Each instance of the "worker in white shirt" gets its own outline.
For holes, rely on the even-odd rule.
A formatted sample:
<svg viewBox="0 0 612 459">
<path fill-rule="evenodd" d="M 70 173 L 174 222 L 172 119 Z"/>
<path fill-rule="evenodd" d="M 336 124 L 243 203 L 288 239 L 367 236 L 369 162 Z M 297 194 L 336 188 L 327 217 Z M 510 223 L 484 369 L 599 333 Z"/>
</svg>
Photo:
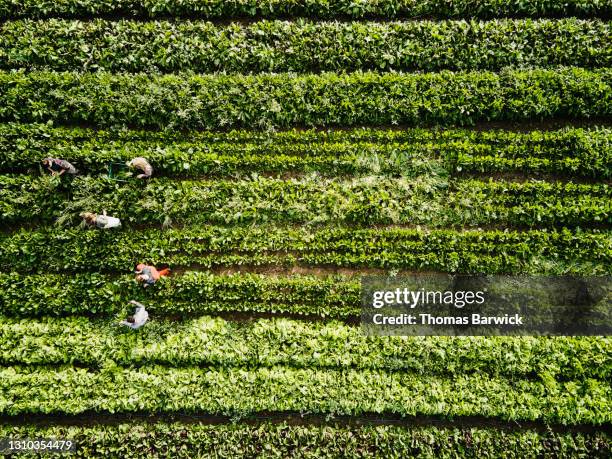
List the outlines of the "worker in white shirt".
<svg viewBox="0 0 612 459">
<path fill-rule="evenodd" d="M 127 163 L 128 167 L 135 169 L 141 172 L 136 177 L 140 179 L 146 179 L 151 178 L 153 172 L 153 168 L 146 158 L 142 157 L 136 157 Z"/>
<path fill-rule="evenodd" d="M 135 330 L 143 326 L 148 320 L 149 315 L 145 308 L 145 306 L 138 302 L 131 300 L 130 303 L 136 306 L 136 309 L 134 315 L 129 317 L 125 321 L 121 321 L 120 324 L 127 326 Z"/>
<path fill-rule="evenodd" d="M 121 227 L 121 222 L 119 218 L 108 216 L 104 210 L 102 215 L 89 212 L 85 212 L 79 215 L 84 219 L 84 221 L 87 225 L 92 226 L 103 229 L 109 229 L 114 228 Z"/>
</svg>

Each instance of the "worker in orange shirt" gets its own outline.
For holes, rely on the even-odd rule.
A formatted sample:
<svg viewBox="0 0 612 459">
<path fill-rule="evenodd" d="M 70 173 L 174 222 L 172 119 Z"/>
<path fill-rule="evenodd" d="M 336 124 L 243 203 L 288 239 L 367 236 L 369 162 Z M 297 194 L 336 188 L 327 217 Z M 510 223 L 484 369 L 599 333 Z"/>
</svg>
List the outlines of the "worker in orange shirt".
<svg viewBox="0 0 612 459">
<path fill-rule="evenodd" d="M 168 268 L 160 270 L 157 270 L 155 266 L 147 265 L 142 263 L 137 265 L 135 273 L 137 282 L 142 283 L 145 288 L 155 284 L 161 277 L 170 276 L 170 269 Z"/>
</svg>

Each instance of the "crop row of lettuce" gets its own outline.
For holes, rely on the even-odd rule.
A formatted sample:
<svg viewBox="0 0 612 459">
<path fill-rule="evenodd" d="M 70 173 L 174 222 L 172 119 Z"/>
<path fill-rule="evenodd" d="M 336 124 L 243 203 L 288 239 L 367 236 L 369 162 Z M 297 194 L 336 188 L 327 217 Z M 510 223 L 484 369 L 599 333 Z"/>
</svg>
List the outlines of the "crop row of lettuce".
<svg viewBox="0 0 612 459">
<path fill-rule="evenodd" d="M 39 166 L 41 158 L 52 156 L 67 159 L 80 170 L 92 174 L 107 173 L 109 163 L 123 163 L 136 156 L 145 156 L 154 164 L 156 176 L 185 177 L 243 175 L 254 173 L 315 172 L 327 175 L 368 175 L 381 174 L 398 176 L 439 175 L 473 173 L 518 172 L 529 174 L 544 173 L 606 179 L 612 177 L 612 135 L 609 129 L 569 129 L 523 133 L 507 131 L 430 130 L 412 129 L 397 131 L 366 129 L 334 131 L 288 131 L 264 134 L 250 131 L 223 133 L 197 132 L 168 134 L 148 131 L 98 131 L 76 128 L 59 128 L 48 125 L 0 123 L 0 172 L 34 172 Z"/>
<path fill-rule="evenodd" d="M 0 236 L 0 269 L 7 271 L 69 271 L 94 270 L 128 272 L 139 262 L 187 267 L 197 265 L 201 266 L 272 265 L 287 267 L 299 265 L 323 265 L 335 267 L 437 270 L 448 272 L 474 273 L 527 272 L 602 274 L 611 272 L 612 242 L 609 231 L 532 230 L 523 232 L 507 231 L 480 231 L 428 230 L 393 228 L 359 229 L 344 227 L 325 227 L 317 229 L 266 226 L 247 227 L 201 227 L 162 231 L 152 229 L 133 232 L 111 232 L 72 230 L 25 230 Z"/>
<path fill-rule="evenodd" d="M 580 67 L 609 67 L 612 63 L 612 33 L 607 21 L 570 19 L 532 20 L 456 21 L 360 22 L 262 21 L 245 25 L 235 24 L 218 26 L 208 22 L 173 22 L 109 21 L 100 19 L 91 21 L 71 21 L 54 19 L 43 21 L 28 20 L 8 22 L 0 26 L 0 68 L 18 68 L 60 70 L 103 70 L 115 72 L 170 72 L 189 71 L 204 73 L 223 71 L 240 73 L 378 70 L 431 71 L 446 70 L 497 70 L 510 66 L 551 67 L 561 65 L 572 65 Z"/>
<path fill-rule="evenodd" d="M 304 75 L 289 74 L 233 75 L 168 75 L 156 76 L 141 74 L 76 73 L 0 71 L 0 120 L 28 122 L 55 121 L 66 123 L 88 123 L 101 127 L 122 126 L 167 129 L 224 129 L 238 127 L 261 129 L 276 127 L 341 125 L 345 126 L 402 124 L 407 125 L 470 125 L 480 121 L 513 121 L 547 119 L 562 117 L 578 118 L 609 117 L 612 113 L 612 69 L 589 70 L 563 67 L 558 69 L 506 70 L 499 73 L 485 72 L 444 72 L 419 74 L 387 73 L 367 73 Z"/>
<path fill-rule="evenodd" d="M 198 271 L 187 271 L 159 282 L 154 289 L 142 290 L 129 275 L 105 275 L 97 273 L 81 273 L 68 277 L 49 274 L 21 274 L 13 272 L 0 275 L 0 303 L 4 315 L 16 317 L 81 315 L 93 316 L 124 315 L 128 313 L 128 301 L 136 299 L 146 304 L 148 309 L 157 317 L 185 318 L 207 314 L 219 314 L 230 312 L 281 314 L 311 319 L 315 317 L 340 319 L 354 321 L 361 314 L 358 277 L 351 275 L 307 275 L 273 276 L 252 273 L 214 274 Z M 509 299 L 507 312 L 516 312 L 530 317 L 531 322 L 550 323 L 551 317 L 557 325 L 572 321 L 574 307 L 568 306 L 569 311 L 561 312 L 562 303 L 548 277 L 533 279 L 533 283 L 520 287 L 510 279 L 502 278 L 479 278 L 476 284 L 461 278 L 454 279 L 452 286 L 456 290 L 481 289 L 493 298 L 504 299 L 515 298 L 519 295 L 530 296 L 529 304 L 519 308 L 517 302 Z M 610 319 L 609 301 L 610 277 L 589 278 L 588 291 L 593 301 L 583 318 L 594 327 Z M 578 280 L 566 278 L 563 285 L 575 285 Z M 478 311 L 485 315 L 496 312 L 485 307 Z"/>
<path fill-rule="evenodd" d="M 40 274 L 24 275 L 17 273 L 0 273 L 0 303 L 3 314 L 16 316 L 107 315 L 117 314 L 124 310 L 128 301 L 134 299 L 147 304 L 147 309 L 157 316 L 196 315 L 228 311 L 239 312 L 265 312 L 316 315 L 323 317 L 346 318 L 360 314 L 360 285 L 358 279 L 347 276 L 318 277 L 314 276 L 273 276 L 251 273 L 219 275 L 200 271 L 189 271 L 160 281 L 154 289 L 145 290 L 136 284 L 131 275 L 114 276 L 95 273 L 79 273 L 69 276 L 54 274 Z"/>
<path fill-rule="evenodd" d="M 396 336 L 368 337 L 363 335 L 360 328 L 336 322 L 306 322 L 284 319 L 260 319 L 254 322 L 233 322 L 218 318 L 203 317 L 182 322 L 153 321 L 139 333 L 118 333 L 116 322 L 77 317 L 59 319 L 47 318 L 35 320 L 0 318 L 0 360 L 4 365 L 25 364 L 53 365 L 76 364 L 97 368 L 110 361 L 120 365 L 144 365 L 159 364 L 176 366 L 269 367 L 283 365 L 298 368 L 338 368 L 409 371 L 419 374 L 453 374 L 487 373 L 493 376 L 516 376 L 540 379 L 609 379 L 612 371 L 609 361 L 612 355 L 612 341 L 596 337 L 542 339 L 533 337 L 493 337 L 485 340 L 471 337 L 410 337 Z"/>
<path fill-rule="evenodd" d="M 204 2 L 199 0 L 21 0 L 0 0 L 0 18 L 63 16 L 61 17 L 87 17 L 103 15 L 120 15 L 146 17 L 189 17 L 194 16 L 206 18 L 252 17 L 277 17 L 302 16 L 323 18 L 346 17 L 357 19 L 371 17 L 395 17 L 418 18 L 423 16 L 448 17 L 473 17 L 528 16 L 532 17 L 561 16 L 607 17 L 612 15 L 612 2 L 608 0 L 510 0 L 417 0 L 336 0 L 332 2 L 325 0 L 208 0 Z"/>
<path fill-rule="evenodd" d="M 0 151 L 7 154 L 17 149 L 23 154 L 32 149 L 38 152 L 49 152 L 56 148 L 60 151 L 80 146 L 93 152 L 104 150 L 104 146 L 115 147 L 122 145 L 141 148 L 168 147 L 175 144 L 200 151 L 223 144 L 223 148 L 228 148 L 232 145 L 239 150 L 250 145 L 262 147 L 282 147 L 290 153 L 292 148 L 306 145 L 314 147 L 324 144 L 403 144 L 436 146 L 440 148 L 446 146 L 467 147 L 472 145 L 475 150 L 484 152 L 501 151 L 507 156 L 511 156 L 515 150 L 522 152 L 532 149 L 534 155 L 558 158 L 569 156 L 583 157 L 588 154 L 601 156 L 609 161 L 609 152 L 606 148 L 612 139 L 612 131 L 606 127 L 579 128 L 569 126 L 555 130 L 530 130 L 525 132 L 500 129 L 481 130 L 452 128 L 435 128 L 431 129 L 415 128 L 389 129 L 374 128 L 338 129 L 294 129 L 278 131 L 241 130 L 219 131 L 96 129 L 55 125 L 51 123 L 30 123 L 8 122 L 0 124 Z"/>
<path fill-rule="evenodd" d="M 335 223 L 360 225 L 393 224 L 425 225 L 431 227 L 472 226 L 495 224 L 510 226 L 585 226 L 612 223 L 612 191 L 608 185 L 531 181 L 523 182 L 464 180 L 400 179 L 375 177 L 347 180 L 323 180 L 317 176 L 287 180 L 257 177 L 245 180 L 213 181 L 174 181 L 170 179 L 159 179 L 144 185 L 138 181 L 126 184 L 105 179 L 78 178 L 69 184 L 59 179 L 19 176 L 0 176 L 0 222 L 12 224 L 30 221 L 53 222 L 59 215 L 66 221 L 84 211 L 101 213 L 104 209 L 127 222 L 141 224 L 175 224 L 194 225 L 208 223 L 223 224 L 265 223 L 269 222 L 323 224 Z"/>
<path fill-rule="evenodd" d="M 280 366 L 254 369 L 213 367 L 200 368 L 192 367 L 172 368 L 152 365 L 137 369 L 125 369 L 107 361 L 108 365 L 99 371 L 70 367 L 11 366 L 0 368 L 0 413 L 13 416 L 31 413 L 55 413 L 74 414 L 94 412 L 109 413 L 132 412 L 203 412 L 211 414 L 245 415 L 268 411 L 282 411 L 339 415 L 360 415 L 366 413 L 391 413 L 403 416 L 421 415 L 442 416 L 475 416 L 494 417 L 504 420 L 535 420 L 566 425 L 579 424 L 602 425 L 612 420 L 612 390 L 609 383 L 593 379 L 560 382 L 548 377 L 542 381 L 514 380 L 492 377 L 487 374 L 455 375 L 451 378 L 410 373 L 367 370 L 343 370 L 297 369 Z"/>
<path fill-rule="evenodd" d="M 384 457 L 391 459 L 402 459 L 408 457 L 437 458 L 456 458 L 458 450 L 466 458 L 496 457 L 503 453 L 504 458 L 521 459 L 528 457 L 574 457 L 607 458 L 610 453 L 610 436 L 602 431 L 594 433 L 541 431 L 527 429 L 509 430 L 481 427 L 410 427 L 373 425 L 355 426 L 330 425 L 301 425 L 289 422 L 248 424 L 244 423 L 210 424 L 195 422 L 161 422 L 126 421 L 114 424 L 86 426 L 70 425 L 43 426 L 31 425 L 0 425 L 0 434 L 5 438 L 68 438 L 78 445 L 72 457 L 81 458 L 120 457 L 128 459 L 145 457 L 154 458 L 234 457 L 271 458 L 299 457 L 303 459 Z"/>
</svg>

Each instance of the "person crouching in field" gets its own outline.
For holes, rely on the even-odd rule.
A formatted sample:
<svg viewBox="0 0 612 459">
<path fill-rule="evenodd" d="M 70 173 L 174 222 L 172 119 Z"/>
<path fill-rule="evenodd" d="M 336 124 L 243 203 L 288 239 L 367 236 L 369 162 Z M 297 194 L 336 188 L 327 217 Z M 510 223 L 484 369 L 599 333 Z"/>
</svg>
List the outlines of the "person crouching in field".
<svg viewBox="0 0 612 459">
<path fill-rule="evenodd" d="M 142 157 L 136 157 L 127 163 L 128 167 L 141 171 L 137 178 L 142 179 L 147 179 L 151 177 L 153 173 L 153 169 L 149 162 L 148 162 L 146 158 Z"/>
<path fill-rule="evenodd" d="M 146 310 L 144 305 L 133 300 L 129 302 L 137 307 L 136 308 L 134 315 L 127 318 L 127 320 L 120 322 L 120 325 L 124 325 L 129 327 L 133 329 L 137 329 L 143 326 L 147 321 L 149 316 Z"/>
<path fill-rule="evenodd" d="M 106 214 L 104 210 L 102 215 L 89 212 L 85 212 L 80 214 L 86 224 L 92 227 L 96 227 L 102 229 L 108 229 L 121 227 L 121 222 L 119 218 L 108 216 Z"/>
<path fill-rule="evenodd" d="M 170 276 L 170 269 L 168 268 L 160 270 L 159 271 L 153 266 L 142 264 L 138 264 L 135 271 L 136 277 L 136 281 L 143 284 L 145 288 L 149 286 L 154 285 L 161 277 Z"/>
<path fill-rule="evenodd" d="M 57 175 L 61 176 L 65 173 L 72 175 L 76 175 L 78 172 L 76 168 L 72 164 L 65 160 L 54 158 L 49 157 L 42 160 L 42 164 L 50 171 L 52 175 Z"/>
</svg>

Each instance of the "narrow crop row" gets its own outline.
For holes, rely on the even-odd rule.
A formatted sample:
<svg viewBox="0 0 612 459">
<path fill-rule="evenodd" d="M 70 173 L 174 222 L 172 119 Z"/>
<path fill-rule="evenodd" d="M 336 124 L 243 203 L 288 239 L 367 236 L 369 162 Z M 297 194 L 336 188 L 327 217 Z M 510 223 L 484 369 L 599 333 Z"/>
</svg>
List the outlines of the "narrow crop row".
<svg viewBox="0 0 612 459">
<path fill-rule="evenodd" d="M 178 367 L 192 365 L 233 367 L 237 366 L 254 367 L 284 365 L 300 368 L 343 368 L 411 371 L 418 374 L 449 374 L 486 373 L 496 376 L 533 376 L 544 379 L 551 378 L 585 379 L 592 378 L 609 379 L 611 375 L 612 341 L 601 337 L 579 338 L 494 337 L 487 339 L 464 337 L 365 337 L 359 328 L 334 322 L 312 323 L 280 319 L 241 323 L 229 322 L 219 318 L 203 317 L 180 323 L 154 320 L 137 333 L 119 333 L 115 322 L 77 318 L 26 320 L 0 318 L 0 361 L 4 364 L 78 364 L 98 367 L 108 361 L 123 365 L 165 364 Z"/>
<path fill-rule="evenodd" d="M 612 420 L 612 390 L 609 383 L 594 380 L 559 382 L 549 378 L 542 382 L 496 378 L 486 374 L 456 375 L 451 378 L 425 376 L 408 373 L 361 370 L 321 370 L 280 367 L 250 369 L 232 368 L 172 368 L 153 366 L 137 369 L 122 369 L 110 362 L 99 373 L 71 367 L 4 367 L 0 369 L 0 413 L 13 416 L 34 413 L 56 413 L 75 414 L 91 412 L 111 413 L 130 412 L 204 412 L 212 414 L 247 415 L 264 411 L 306 412 L 335 415 L 358 415 L 366 413 L 391 413 L 403 416 L 420 415 L 443 416 L 475 416 L 494 417 L 504 420 L 536 420 L 549 423 L 602 425 Z"/>
<path fill-rule="evenodd" d="M 62 221 L 77 221 L 80 212 L 87 211 L 101 213 L 104 209 L 127 222 L 141 224 L 236 224 L 269 222 L 323 224 L 333 223 L 362 225 L 385 224 L 426 225 L 430 227 L 471 226 L 498 224 L 513 226 L 585 226 L 612 223 L 612 190 L 605 184 L 585 185 L 571 183 L 530 181 L 524 182 L 425 179 L 411 180 L 376 177 L 348 180 L 321 180 L 319 176 L 287 180 L 262 178 L 234 181 L 176 181 L 159 179 L 144 185 L 138 180 L 127 184 L 96 178 L 78 178 L 70 183 L 56 179 L 18 176 L 0 176 L 0 223 L 11 224 L 33 221 L 48 223 L 61 216 Z"/>
<path fill-rule="evenodd" d="M 177 72 L 189 70 L 198 73 L 209 73 L 221 71 L 244 73 L 379 70 L 429 71 L 450 70 L 496 70 L 511 66 L 547 67 L 565 65 L 590 68 L 612 66 L 612 34 L 607 22 L 572 19 L 555 20 L 498 20 L 483 22 L 477 21 L 359 22 L 262 21 L 246 25 L 217 26 L 208 22 L 84 21 L 48 20 L 7 22 L 0 27 L 0 69 L 18 68 L 60 70 L 105 70 L 113 72 Z"/>
<path fill-rule="evenodd" d="M 127 301 L 136 299 L 144 303 L 155 317 L 186 318 L 205 314 L 236 313 L 264 313 L 308 317 L 333 318 L 354 321 L 362 314 L 359 277 L 354 275 L 303 275 L 275 276 L 247 273 L 222 274 L 218 275 L 201 271 L 188 271 L 181 274 L 176 274 L 159 282 L 154 289 L 142 289 L 130 275 L 107 275 L 96 273 L 79 273 L 68 277 L 58 274 L 20 274 L 15 272 L 0 274 L 0 310 L 4 315 L 14 317 L 85 315 L 90 316 L 122 316 L 132 310 Z M 563 278 L 552 284 L 549 277 L 534 279 L 528 284 L 517 284 L 516 279 L 501 277 L 478 279 L 476 285 L 462 278 L 437 282 L 449 282 L 448 287 L 457 290 L 486 290 L 489 302 L 493 305 L 526 295 L 530 298 L 529 304 L 516 310 L 516 302 L 511 302 L 506 312 L 519 312 L 533 323 L 549 324 L 552 318 L 556 326 L 566 325 L 568 333 L 573 326 L 575 306 L 562 306 L 568 302 L 558 292 L 559 285 L 577 285 L 589 292 L 590 304 L 588 311 L 581 316 L 590 326 L 598 327 L 610 320 L 609 297 L 612 287 L 611 277 L 602 276 L 588 279 Z M 485 315 L 492 311 L 486 306 L 477 311 Z"/>
<path fill-rule="evenodd" d="M 608 0 L 544 0 L 480 0 L 476 3 L 472 0 L 380 0 L 372 1 L 336 0 L 332 2 L 325 0 L 208 0 L 204 2 L 200 0 L 22 0 L 0 0 L 0 18 L 5 19 L 20 17 L 87 17 L 105 15 L 120 15 L 144 17 L 198 17 L 207 18 L 303 16 L 325 18 L 343 17 L 356 18 L 378 17 L 391 18 L 395 17 L 418 18 L 425 16 L 446 17 L 480 17 L 485 18 L 505 16 L 528 16 L 532 17 L 557 16 L 607 17 L 612 15 L 612 3 Z"/>
<path fill-rule="evenodd" d="M 609 160 L 608 146 L 612 139 L 612 129 L 603 127 L 587 128 L 566 127 L 558 130 L 532 130 L 525 132 L 498 129 L 482 130 L 451 128 L 425 129 L 421 128 L 393 129 L 370 128 L 315 130 L 294 129 L 282 131 L 237 130 L 227 131 L 162 131 L 115 129 L 91 129 L 80 127 L 57 126 L 52 123 L 30 123 L 9 122 L 0 124 L 0 151 L 7 154 L 16 150 L 24 154 L 31 149 L 45 153 L 56 147 L 60 150 L 83 146 L 94 151 L 103 150 L 105 145 L 117 146 L 121 145 L 163 148 L 175 144 L 185 145 L 197 152 L 222 144 L 225 149 L 233 145 L 239 151 L 249 145 L 281 147 L 289 151 L 296 146 L 317 146 L 321 144 L 353 144 L 358 143 L 432 145 L 474 145 L 475 149 L 488 149 L 503 151 L 507 157 L 512 151 L 532 149 L 535 155 L 558 158 L 569 156 L 576 157 L 597 153 L 604 158 Z"/>
<path fill-rule="evenodd" d="M 286 74 L 245 76 L 237 75 L 115 75 L 106 73 L 0 72 L 0 120 L 25 122 L 56 121 L 67 123 L 89 123 L 100 127 L 121 126 L 167 129 L 218 129 L 240 127 L 260 129 L 300 125 L 323 126 L 387 125 L 392 124 L 419 125 L 438 124 L 471 125 L 480 120 L 515 121 L 565 117 L 578 118 L 605 117 L 612 115 L 612 69 L 587 70 L 576 68 L 559 68 L 552 70 L 505 70 L 498 74 L 487 72 L 447 72 L 419 74 L 368 73 L 305 75 Z"/>
<path fill-rule="evenodd" d="M 155 289 L 143 289 L 134 282 L 133 275 L 112 276 L 95 273 L 82 273 L 69 276 L 53 274 L 35 275 L 23 275 L 16 273 L 0 273 L 0 309 L 3 314 L 23 317 L 44 315 L 53 316 L 80 314 L 113 315 L 124 311 L 128 301 L 133 299 L 146 303 L 149 310 L 157 316 L 196 315 L 228 311 L 239 312 L 258 312 L 304 314 L 338 318 L 356 317 L 360 312 L 360 287 L 358 279 L 344 276 L 319 277 L 309 276 L 280 277 L 246 273 L 225 275 L 214 275 L 208 272 L 193 271 L 171 277 L 157 284 Z"/>
<path fill-rule="evenodd" d="M 34 425 L 0 425 L 0 434 L 5 438 L 56 438 L 69 439 L 77 445 L 73 457 L 84 459 L 115 456 L 128 459 L 145 457 L 158 458 L 169 457 L 191 459 L 195 457 L 227 457 L 276 458 L 297 457 L 306 459 L 339 458 L 355 459 L 384 457 L 391 459 L 402 459 L 408 457 L 420 457 L 448 459 L 456 457 L 456 451 L 460 451 L 465 458 L 500 457 L 522 459 L 526 457 L 575 457 L 608 458 L 610 453 L 610 436 L 603 432 L 590 433 L 541 431 L 525 429 L 509 430 L 480 427 L 430 427 L 310 425 L 259 423 L 254 425 L 245 423 L 211 424 L 192 422 L 137 422 L 133 421 L 107 425 L 81 426 L 73 425 L 38 426 Z"/>
<path fill-rule="evenodd" d="M 156 175 L 177 177 L 220 176 L 258 172 L 317 172 L 327 175 L 364 175 L 385 174 L 403 176 L 506 172 L 545 173 L 607 179 L 612 177 L 612 132 L 608 129 L 581 129 L 569 128 L 557 131 L 536 131 L 522 133 L 500 130 L 486 131 L 409 129 L 398 131 L 367 129 L 332 131 L 241 132 L 219 133 L 204 132 L 98 131 L 76 128 L 59 128 L 48 125 L 7 123 L 0 125 L 0 172 L 25 172 L 37 169 L 42 158 L 52 156 L 67 159 L 80 169 L 91 174 L 106 173 L 110 163 L 123 163 L 136 156 L 146 156 L 155 167 Z"/>
<path fill-rule="evenodd" d="M 167 231 L 151 230 L 120 233 L 76 230 L 57 230 L 21 231 L 0 237 L 0 269 L 8 271 L 106 270 L 124 272 L 132 270 L 137 263 L 146 262 L 175 266 L 193 266 L 278 265 L 286 267 L 299 264 L 344 267 L 435 270 L 450 272 L 519 272 L 603 274 L 612 272 L 612 238 L 609 231 L 531 231 L 521 232 L 499 231 L 458 231 L 446 230 L 323 228 L 316 230 L 268 226 L 227 228 L 210 226 Z"/>
<path fill-rule="evenodd" d="M 93 145 L 58 145 L 43 149 L 25 149 L 26 138 L 15 142 L 24 145 L 24 149 L 6 146 L 10 151 L 0 159 L 0 172 L 34 172 L 38 170 L 42 158 L 52 155 L 68 160 L 80 170 L 92 174 L 112 172 L 122 178 L 126 162 L 137 156 L 147 157 L 154 166 L 156 176 L 166 176 L 180 178 L 243 176 L 255 173 L 307 173 L 314 172 L 328 176 L 349 175 L 358 176 L 379 174 L 412 177 L 423 175 L 447 175 L 455 169 L 452 158 L 458 155 L 459 146 L 451 152 L 442 145 L 382 144 L 367 142 L 347 143 L 295 144 L 249 143 L 245 144 L 221 143 L 204 144 L 200 143 L 154 144 L 147 142 L 125 142 L 117 141 Z M 589 161 L 581 157 L 515 159 L 462 156 L 458 167 L 468 172 L 494 168 L 502 171 L 547 172 L 559 175 L 570 174 L 585 177 L 612 176 L 612 168 L 603 167 L 595 151 Z M 472 153 L 476 153 L 473 148 L 467 147 Z"/>
</svg>

